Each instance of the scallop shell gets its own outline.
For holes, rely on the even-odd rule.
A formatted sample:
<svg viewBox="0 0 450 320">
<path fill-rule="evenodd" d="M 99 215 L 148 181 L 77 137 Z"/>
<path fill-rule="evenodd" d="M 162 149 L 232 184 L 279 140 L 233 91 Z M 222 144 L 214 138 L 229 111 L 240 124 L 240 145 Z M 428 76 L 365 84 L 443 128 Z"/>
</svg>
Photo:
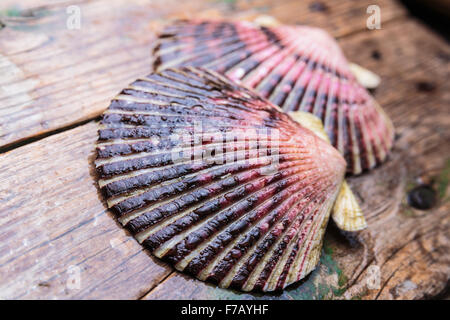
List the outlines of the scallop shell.
<svg viewBox="0 0 450 320">
<path fill-rule="evenodd" d="M 263 96 L 286 111 L 304 111 L 312 113 L 320 118 L 332 143 L 344 156 L 348 164 L 347 169 L 350 173 L 357 174 L 373 168 L 384 161 L 392 146 L 394 130 L 390 120 L 367 91 L 357 81 L 336 41 L 323 30 L 305 26 L 260 26 L 244 21 L 236 22 L 184 20 L 170 25 L 160 34 L 153 50 L 153 69 L 158 70 L 175 66 L 201 66 L 224 74 L 230 78 L 254 89 Z M 374 77 L 359 69 L 360 78 L 367 82 L 371 80 L 369 85 L 375 85 Z"/>
<path fill-rule="evenodd" d="M 355 196 L 346 181 L 344 181 L 341 187 L 341 189 L 334 205 L 331 216 L 336 224 L 341 230 L 354 232 L 355 231 L 359 231 L 367 227 L 366 221 L 362 211 L 357 201 Z M 310 130 L 323 140 L 330 142 L 328 137 L 325 131 L 321 120 L 312 114 L 300 111 L 290 112 L 289 115 L 304 127 Z"/>
<path fill-rule="evenodd" d="M 366 220 L 354 194 L 345 180 L 341 187 L 341 189 L 337 198 L 333 209 L 332 216 L 333 220 L 340 229 L 347 231 L 359 231 L 367 227 Z"/>
<path fill-rule="evenodd" d="M 336 149 L 296 122 L 269 101 L 212 71 L 194 68 L 165 69 L 137 80 L 115 97 L 103 115 L 97 149 L 96 169 L 99 177 L 99 185 L 108 205 L 125 227 L 147 248 L 156 256 L 172 264 L 177 269 L 203 280 L 245 291 L 271 291 L 280 289 L 305 277 L 317 265 L 321 250 L 323 236 L 333 204 L 339 192 L 345 173 L 345 161 Z"/>
<path fill-rule="evenodd" d="M 359 83 L 366 88 L 370 89 L 374 89 L 378 87 L 381 81 L 381 79 L 378 75 L 373 72 L 354 63 L 350 63 L 349 66 L 350 71 L 352 72 L 358 82 Z"/>
</svg>

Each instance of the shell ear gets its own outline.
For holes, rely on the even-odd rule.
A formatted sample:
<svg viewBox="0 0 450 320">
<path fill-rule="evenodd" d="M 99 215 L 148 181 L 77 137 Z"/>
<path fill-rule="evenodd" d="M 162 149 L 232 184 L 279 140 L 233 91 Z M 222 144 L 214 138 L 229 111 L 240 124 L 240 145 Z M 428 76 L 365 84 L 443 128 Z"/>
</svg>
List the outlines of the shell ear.
<svg viewBox="0 0 450 320">
<path fill-rule="evenodd" d="M 257 25 L 260 26 L 269 27 L 273 27 L 281 25 L 281 24 L 277 19 L 272 16 L 268 15 L 258 15 L 252 22 Z"/>
<path fill-rule="evenodd" d="M 358 203 L 354 194 L 345 180 L 344 180 L 337 198 L 334 205 L 332 213 L 332 217 L 337 226 L 342 230 L 347 231 L 359 231 L 367 227 L 366 221 L 362 211 Z"/>
<path fill-rule="evenodd" d="M 373 72 L 354 63 L 350 63 L 349 66 L 350 71 L 352 72 L 359 84 L 368 89 L 374 89 L 378 87 L 381 81 L 381 79 L 378 75 Z"/>
<path fill-rule="evenodd" d="M 358 231 L 368 227 L 361 209 L 351 189 L 345 180 L 344 180 L 332 211 L 332 217 L 336 224 L 341 230 L 348 231 Z M 328 142 L 330 142 L 328 137 L 323 127 L 322 121 L 318 117 L 306 112 L 297 111 L 289 113 L 290 116 L 302 126 L 310 130 L 318 136 Z"/>
</svg>

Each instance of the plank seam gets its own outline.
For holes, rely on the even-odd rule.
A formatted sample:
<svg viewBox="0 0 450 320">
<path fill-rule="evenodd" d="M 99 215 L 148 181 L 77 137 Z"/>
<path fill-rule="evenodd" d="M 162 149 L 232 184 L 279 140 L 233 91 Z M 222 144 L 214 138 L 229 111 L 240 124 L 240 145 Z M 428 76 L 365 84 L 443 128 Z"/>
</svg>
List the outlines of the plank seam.
<svg viewBox="0 0 450 320">
<path fill-rule="evenodd" d="M 150 294 L 158 287 L 170 277 L 177 272 L 175 270 L 171 270 L 171 272 L 170 272 L 164 277 L 155 285 L 143 294 L 137 298 L 137 300 L 141 300 L 145 297 Z"/>
</svg>

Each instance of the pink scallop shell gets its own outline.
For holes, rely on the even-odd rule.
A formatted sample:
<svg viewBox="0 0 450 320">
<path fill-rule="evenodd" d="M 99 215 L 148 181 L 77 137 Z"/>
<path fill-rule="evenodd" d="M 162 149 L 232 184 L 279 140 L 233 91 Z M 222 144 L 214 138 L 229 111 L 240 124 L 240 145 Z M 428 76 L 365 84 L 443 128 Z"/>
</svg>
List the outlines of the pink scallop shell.
<svg viewBox="0 0 450 320">
<path fill-rule="evenodd" d="M 345 175 L 345 161 L 336 149 L 310 131 L 304 128 L 268 101 L 249 90 L 212 71 L 193 68 L 182 68 L 154 73 L 133 82 L 116 97 L 103 115 L 97 150 L 96 168 L 99 178 L 99 186 L 109 206 L 124 226 L 148 249 L 156 256 L 173 265 L 179 270 L 203 280 L 245 291 L 257 290 L 268 291 L 279 290 L 304 277 L 315 268 L 319 260 L 324 232 L 335 200 Z M 187 152 L 188 157 L 178 157 L 181 151 Z M 217 156 L 214 161 L 204 155 Z"/>
<path fill-rule="evenodd" d="M 291 26 L 263 27 L 247 22 L 241 22 L 182 20 L 170 25 L 160 34 L 153 51 L 153 68 L 157 70 L 177 66 L 200 66 L 219 72 L 244 85 L 253 88 L 264 97 L 287 112 L 300 110 L 312 113 L 322 119 L 326 131 L 332 143 L 344 156 L 348 164 L 347 171 L 356 174 L 373 168 L 385 160 L 392 146 L 394 131 L 391 121 L 365 88 L 360 85 L 350 71 L 348 63 L 336 41 L 323 30 L 305 26 Z"/>
</svg>

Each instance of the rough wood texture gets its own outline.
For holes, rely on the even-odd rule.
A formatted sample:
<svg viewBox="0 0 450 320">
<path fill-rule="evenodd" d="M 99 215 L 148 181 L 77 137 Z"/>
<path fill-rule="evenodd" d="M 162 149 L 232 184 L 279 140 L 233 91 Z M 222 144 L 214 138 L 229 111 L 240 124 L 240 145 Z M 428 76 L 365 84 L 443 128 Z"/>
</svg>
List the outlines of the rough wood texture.
<svg viewBox="0 0 450 320">
<path fill-rule="evenodd" d="M 325 27 L 336 35 L 345 35 L 340 42 L 348 58 L 377 72 L 383 80 L 375 95 L 396 124 L 397 139 L 391 159 L 383 166 L 371 173 L 350 180 L 368 218 L 369 228 L 355 236 L 341 235 L 333 225 L 329 225 L 320 265 L 307 280 L 275 295 L 245 294 L 223 290 L 179 274 L 150 256 L 115 222 L 102 203 L 97 192 L 92 167 L 97 124 L 92 122 L 18 148 L 0 156 L 0 298 L 91 298 L 200 299 L 211 298 L 232 299 L 377 298 L 384 299 L 429 298 L 438 295 L 446 288 L 450 275 L 450 192 L 449 188 L 450 160 L 449 71 L 450 49 L 443 39 L 410 17 L 402 17 L 404 11 L 394 1 L 382 1 L 383 30 L 363 31 L 365 24 L 344 21 L 352 14 L 365 16 L 366 3 L 344 1 L 329 6 L 327 11 L 311 11 L 307 2 L 244 2 L 236 2 L 233 6 L 248 15 L 262 12 L 276 16 L 286 22 L 302 21 Z M 2 101 L 0 116 L 2 146 L 96 116 L 106 106 L 108 99 L 130 80 L 145 71 L 145 62 L 132 60 L 147 54 L 147 39 L 138 37 L 141 31 L 153 29 L 149 18 L 158 16 L 157 12 L 138 12 L 151 7 L 142 1 L 127 1 L 128 9 L 111 11 L 120 22 L 106 22 L 109 13 L 98 15 L 102 1 L 78 2 L 92 11 L 91 22 L 97 21 L 98 29 L 86 30 L 84 35 L 69 35 L 67 30 L 54 30 L 57 13 L 35 20 L 4 21 L 10 26 L 0 31 L 1 68 L 7 68 L 14 73 L 0 73 L 0 85 L 20 83 L 0 92 Z M 426 211 L 413 210 L 406 202 L 406 193 L 420 181 L 432 183 L 440 198 L 435 207 Z M 201 14 L 220 15 L 233 10 L 228 3 L 214 2 L 198 6 L 210 6 Z M 378 266 L 380 270 L 380 289 L 369 289 L 367 283 Z M 48 11 L 64 13 L 67 0 L 48 7 Z M 53 38 L 39 43 L 40 30 Z M 108 36 L 112 30 L 120 34 L 123 42 Z M 24 7 L 45 4 L 45 1 L 29 1 Z M 78 270 L 81 287 L 72 282 Z M 27 28 L 30 23 L 39 25 L 38 31 Z M 172 14 L 167 6 L 160 9 L 168 16 Z M 9 0 L 0 5 L 2 9 L 10 4 Z M 139 43 L 137 52 L 128 52 Z M 180 15 L 184 8 L 174 6 Z M 48 128 L 40 127 L 44 118 Z M 78 49 L 80 39 L 86 42 Z M 13 110 L 12 104 L 23 106 Z"/>
<path fill-rule="evenodd" d="M 170 270 L 149 256 L 133 238 L 128 235 L 116 222 L 99 199 L 93 176 L 93 160 L 97 126 L 94 122 L 20 148 L 3 156 L 0 165 L 1 197 L 0 273 L 1 283 L 0 298 L 102 298 L 137 298 L 158 283 Z M 74 277 L 73 265 L 78 267 L 80 272 L 80 289 L 76 289 L 76 283 L 67 285 Z"/>
<path fill-rule="evenodd" d="M 212 18 L 221 16 L 250 19 L 262 14 L 269 14 L 289 23 L 305 23 L 327 28 L 334 36 L 341 36 L 365 28 L 366 10 L 371 1 L 344 1 L 318 9 L 303 1 L 199 1 L 187 0 L 180 3 L 173 0 L 165 1 L 122 0 L 114 1 L 101 0 L 89 1 L 21 1 L 19 6 L 14 6 L 15 1 L 8 0 L 0 3 L 0 20 L 6 26 L 0 32 L 0 98 L 2 102 L 0 109 L 0 147 L 96 117 L 108 106 L 108 101 L 127 83 L 150 70 L 149 56 L 153 31 L 169 18 L 197 17 Z M 383 21 L 387 22 L 404 14 L 404 9 L 395 2 L 384 0 L 379 2 L 383 9 Z M 81 12 L 80 29 L 69 30 L 66 23 L 71 15 L 66 12 L 67 6 L 76 4 Z"/>
</svg>

